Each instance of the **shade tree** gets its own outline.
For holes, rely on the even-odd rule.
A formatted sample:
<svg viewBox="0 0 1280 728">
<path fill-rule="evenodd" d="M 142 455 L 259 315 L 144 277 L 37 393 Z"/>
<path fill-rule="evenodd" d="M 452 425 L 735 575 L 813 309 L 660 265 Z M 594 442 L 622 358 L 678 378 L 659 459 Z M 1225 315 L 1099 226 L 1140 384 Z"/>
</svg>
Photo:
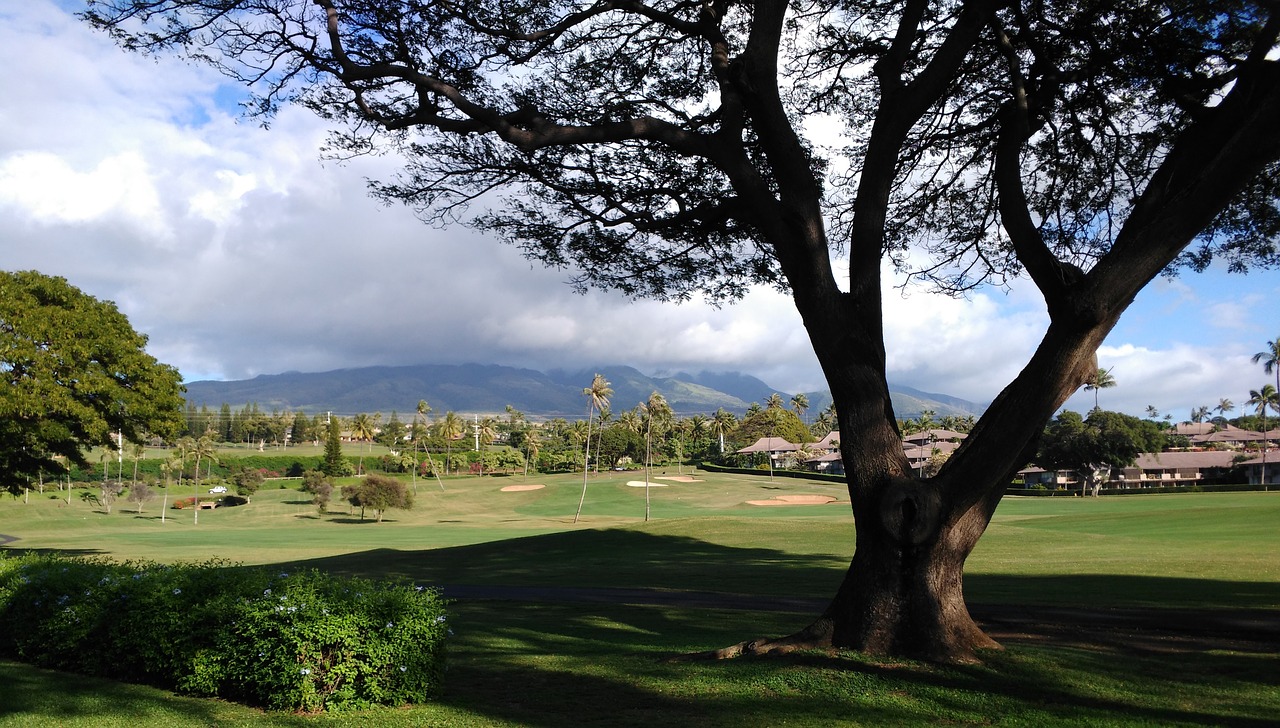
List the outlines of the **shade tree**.
<svg viewBox="0 0 1280 728">
<path fill-rule="evenodd" d="M 1034 454 L 1037 436 L 1064 401 L 1098 373 L 1096 351 L 1140 290 L 1161 273 L 1222 263 L 1235 271 L 1279 263 L 1276 189 L 1280 182 L 1280 8 L 1265 0 L 1078 1 L 1006 0 L 834 0 L 581 3 L 558 1 L 395 2 L 360 0 L 100 0 L 84 16 L 134 51 L 185 54 L 253 87 L 249 110 L 268 117 L 284 103 L 299 102 L 335 125 L 332 154 L 395 153 L 403 163 L 401 176 L 373 184 L 381 199 L 406 203 L 431 223 L 463 219 L 549 266 L 571 269 L 573 284 L 657 299 L 733 301 L 753 285 L 772 285 L 791 295 L 833 396 L 854 521 L 854 554 L 845 578 L 822 613 L 792 636 L 745 641 L 716 656 L 828 645 L 963 661 L 995 643 L 971 619 L 963 598 L 963 567 L 1014 475 Z M 920 479 L 905 456 L 888 388 L 884 314 L 886 270 L 955 295 L 1025 277 L 1042 297 L 1048 321 L 1041 342 L 936 476 Z M 840 127 L 840 140 L 814 136 L 813 129 Z"/>
<path fill-rule="evenodd" d="M 67 464 L 88 467 L 87 454 L 100 447 L 114 457 L 123 440 L 139 444 L 152 434 L 169 438 L 182 427 L 182 387 L 179 372 L 146 353 L 147 337 L 135 331 L 113 302 L 97 300 L 63 279 L 34 271 L 0 272 L 0 486 L 15 493 L 47 473 L 65 472 Z M 104 479 L 109 463 L 103 460 Z"/>
</svg>

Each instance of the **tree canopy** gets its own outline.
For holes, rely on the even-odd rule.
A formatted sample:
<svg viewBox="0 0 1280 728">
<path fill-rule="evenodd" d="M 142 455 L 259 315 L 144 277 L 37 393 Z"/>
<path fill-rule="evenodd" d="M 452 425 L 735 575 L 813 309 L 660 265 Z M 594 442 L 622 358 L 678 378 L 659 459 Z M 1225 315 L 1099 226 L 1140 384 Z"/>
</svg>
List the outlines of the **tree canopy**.
<svg viewBox="0 0 1280 728">
<path fill-rule="evenodd" d="M 1081 475 L 1083 483 L 1092 483 L 1098 469 L 1122 468 L 1132 465 L 1139 454 L 1146 452 L 1159 453 L 1165 448 L 1166 436 L 1155 423 L 1120 413 L 1095 409 L 1085 418 L 1072 411 L 1063 411 L 1046 428 L 1035 462 L 1048 470 L 1071 470 Z"/>
<path fill-rule="evenodd" d="M 141 443 L 148 435 L 173 436 L 182 425 L 183 388 L 178 370 L 159 362 L 145 351 L 147 336 L 137 333 L 112 302 L 94 299 L 62 279 L 33 271 L 0 272 L 0 415 L 0 478 L 8 489 L 17 489 L 40 473 L 60 472 L 69 463 L 87 467 L 86 451 L 98 446 L 117 448 L 119 432 L 128 442 Z"/>
<path fill-rule="evenodd" d="M 1280 9 L 1270 0 L 1021 0 L 816 0 L 571 2 L 567 0 L 94 0 L 83 16 L 131 50 L 179 54 L 210 64 L 253 90 L 249 111 L 268 120 L 281 103 L 299 103 L 334 123 L 330 154 L 395 153 L 403 162 L 401 176 L 372 184 L 375 196 L 407 204 L 431 223 L 463 221 L 504 239 L 548 266 L 571 269 L 574 283 L 663 299 L 731 300 L 760 283 L 790 291 L 832 392 L 856 528 L 855 557 L 829 608 L 809 627 L 782 640 L 746 642 L 735 649 L 757 651 L 830 644 L 944 659 L 965 659 L 993 643 L 969 617 L 962 594 L 963 561 L 985 529 L 1012 475 L 1033 456 L 1039 431 L 1067 398 L 1097 372 L 1096 350 L 1140 289 L 1160 274 L 1222 261 L 1235 271 L 1280 264 L 1280 133 Z M 1040 290 L 1050 319 L 1043 340 L 1019 375 L 1000 392 L 966 441 L 931 478 L 918 478 L 904 454 L 888 391 L 882 309 L 889 267 L 954 294 L 1024 276 Z"/>
</svg>

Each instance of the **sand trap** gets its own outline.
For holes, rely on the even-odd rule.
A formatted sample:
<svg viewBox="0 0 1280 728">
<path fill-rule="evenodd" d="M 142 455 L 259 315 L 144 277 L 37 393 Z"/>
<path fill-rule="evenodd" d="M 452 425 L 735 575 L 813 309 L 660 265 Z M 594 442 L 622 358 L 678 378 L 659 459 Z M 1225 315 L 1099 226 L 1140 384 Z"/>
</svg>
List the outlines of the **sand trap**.
<svg viewBox="0 0 1280 728">
<path fill-rule="evenodd" d="M 746 502 L 751 505 L 770 506 L 795 505 L 819 505 L 832 503 L 838 501 L 836 497 L 821 495 L 782 495 L 771 499 L 763 500 L 750 500 Z"/>
<path fill-rule="evenodd" d="M 646 487 L 647 484 L 650 487 L 667 487 L 667 484 L 663 483 L 653 482 L 646 483 L 645 481 L 629 481 L 626 485 L 633 487 Z"/>
<path fill-rule="evenodd" d="M 679 476 L 663 476 L 656 478 L 660 480 L 667 480 L 684 483 L 703 482 L 702 480 L 696 479 L 690 476 L 685 476 L 681 475 Z"/>
<path fill-rule="evenodd" d="M 541 484 L 530 484 L 526 485 L 512 485 L 501 488 L 501 491 L 505 492 L 526 491 L 541 489 L 545 488 L 545 485 Z"/>
</svg>

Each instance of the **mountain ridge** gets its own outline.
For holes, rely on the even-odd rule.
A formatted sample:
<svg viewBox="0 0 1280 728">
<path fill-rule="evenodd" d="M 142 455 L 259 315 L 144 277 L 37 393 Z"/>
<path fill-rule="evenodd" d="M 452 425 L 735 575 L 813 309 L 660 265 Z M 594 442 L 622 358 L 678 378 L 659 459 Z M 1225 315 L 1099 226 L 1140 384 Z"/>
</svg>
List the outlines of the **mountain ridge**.
<svg viewBox="0 0 1280 728">
<path fill-rule="evenodd" d="M 264 410 L 355 413 L 359 412 L 412 413 L 420 400 L 426 400 L 435 413 L 502 414 L 509 405 L 534 417 L 583 417 L 587 412 L 582 390 L 598 372 L 610 381 L 614 393 L 610 400 L 612 411 L 624 411 L 647 399 L 652 391 L 661 392 L 678 415 L 709 414 L 722 408 L 740 415 L 776 391 L 789 401 L 791 394 L 771 387 L 758 378 L 738 372 L 680 372 L 651 376 L 625 365 L 545 371 L 491 364 L 472 363 L 456 365 L 433 364 L 347 368 L 321 372 L 288 372 L 260 375 L 248 380 L 223 381 L 205 380 L 186 383 L 188 404 L 218 409 L 224 403 L 236 408 L 255 404 Z M 980 415 L 983 406 L 947 395 L 928 393 L 908 387 L 890 386 L 895 409 L 899 417 L 914 417 L 926 409 L 938 415 Z M 828 392 L 807 392 L 811 414 L 824 408 L 832 401 Z"/>
</svg>

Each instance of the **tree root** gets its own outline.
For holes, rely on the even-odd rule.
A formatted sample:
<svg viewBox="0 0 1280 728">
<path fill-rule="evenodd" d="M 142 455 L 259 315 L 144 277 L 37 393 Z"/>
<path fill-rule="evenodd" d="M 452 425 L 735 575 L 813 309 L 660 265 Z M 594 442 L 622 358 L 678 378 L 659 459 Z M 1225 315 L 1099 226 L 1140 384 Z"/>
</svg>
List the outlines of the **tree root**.
<svg viewBox="0 0 1280 728">
<path fill-rule="evenodd" d="M 733 659 L 744 657 L 772 655 L 782 655 L 801 650 L 824 649 L 832 647 L 832 640 L 830 634 L 815 633 L 809 630 L 803 630 L 795 634 L 779 638 L 759 638 L 718 649 L 677 655 L 668 658 L 667 662 L 688 662 Z"/>
</svg>

